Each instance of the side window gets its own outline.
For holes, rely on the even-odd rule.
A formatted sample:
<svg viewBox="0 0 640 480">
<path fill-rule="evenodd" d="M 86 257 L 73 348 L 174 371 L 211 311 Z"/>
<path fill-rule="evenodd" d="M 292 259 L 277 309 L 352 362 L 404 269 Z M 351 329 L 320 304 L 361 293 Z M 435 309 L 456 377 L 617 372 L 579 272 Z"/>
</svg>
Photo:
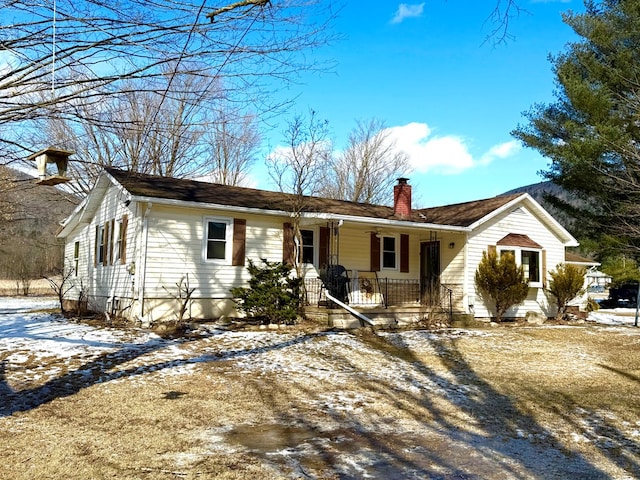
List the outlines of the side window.
<svg viewBox="0 0 640 480">
<path fill-rule="evenodd" d="M 382 261 L 382 269 L 397 269 L 397 239 L 394 237 L 388 237 L 386 236 L 382 238 L 382 247 L 381 251 Z"/>
<path fill-rule="evenodd" d="M 538 251 L 523 250 L 521 253 L 521 260 L 523 268 L 524 268 L 525 276 L 529 281 L 531 283 L 537 283 L 541 281 L 540 274 L 540 252 Z"/>
<path fill-rule="evenodd" d="M 74 276 L 76 276 L 77 278 L 79 266 L 79 257 L 80 243 L 81 242 L 77 241 L 74 244 L 74 253 L 73 260 Z"/>
<path fill-rule="evenodd" d="M 115 239 L 113 248 L 114 252 L 113 264 L 120 263 L 125 263 L 126 259 L 125 251 L 126 247 L 127 221 L 127 218 L 125 215 L 116 225 L 114 233 L 114 237 Z"/>
<path fill-rule="evenodd" d="M 205 218 L 204 225 L 204 260 L 207 262 L 222 262 L 226 263 L 230 262 L 232 241 L 232 221 L 229 219 Z"/>
<path fill-rule="evenodd" d="M 106 251 L 105 244 L 105 225 L 100 225 L 96 227 L 96 263 L 101 266 L 105 260 Z"/>
</svg>

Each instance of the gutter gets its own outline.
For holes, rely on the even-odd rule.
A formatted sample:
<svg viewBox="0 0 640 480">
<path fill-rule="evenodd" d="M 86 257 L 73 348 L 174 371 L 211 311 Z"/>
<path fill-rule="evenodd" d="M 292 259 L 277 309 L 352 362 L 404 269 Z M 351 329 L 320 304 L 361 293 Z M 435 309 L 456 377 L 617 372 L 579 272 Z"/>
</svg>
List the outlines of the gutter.
<svg viewBox="0 0 640 480">
<path fill-rule="evenodd" d="M 141 272 L 139 288 L 139 297 L 141 306 L 140 309 L 141 320 L 144 315 L 145 288 L 146 280 L 146 263 L 148 244 L 148 217 L 152 209 L 153 203 L 149 201 L 143 217 L 143 223 L 142 227 L 143 231 L 142 236 L 144 242 L 144 246 L 141 250 L 141 256 L 140 260 L 141 266 Z"/>
</svg>

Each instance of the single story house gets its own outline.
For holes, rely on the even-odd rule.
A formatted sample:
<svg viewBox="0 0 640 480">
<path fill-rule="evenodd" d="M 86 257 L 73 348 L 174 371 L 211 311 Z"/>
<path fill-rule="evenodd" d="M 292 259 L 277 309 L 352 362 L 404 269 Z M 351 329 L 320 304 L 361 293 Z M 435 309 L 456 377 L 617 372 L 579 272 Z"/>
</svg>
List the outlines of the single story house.
<svg viewBox="0 0 640 480">
<path fill-rule="evenodd" d="M 552 318 L 553 304 L 544 292 L 549 271 L 565 260 L 565 247 L 577 246 L 577 240 L 528 194 L 513 194 L 440 207 L 416 209 L 411 205 L 412 186 L 402 177 L 389 194 L 394 206 L 384 206 L 313 197 L 298 197 L 283 193 L 141 174 L 106 167 L 92 191 L 62 224 L 59 237 L 66 239 L 66 267 L 73 270 L 73 286 L 65 298 L 72 303 L 84 298 L 92 309 L 117 314 L 144 324 L 177 318 L 179 283 L 194 288 L 188 307 L 191 317 L 208 319 L 238 315 L 229 291 L 231 287 L 247 285 L 247 260 L 293 261 L 297 256 L 305 279 L 308 306 L 315 308 L 337 307 L 330 299 L 339 299 L 339 304 L 377 314 L 400 315 L 400 307 L 422 308 L 437 301 L 452 312 L 469 314 L 485 319 L 492 315 L 490 306 L 476 291 L 473 279 L 484 250 L 511 251 L 524 268 L 530 285 L 527 301 L 509 311 L 506 317 L 523 317 L 530 311 Z M 294 209 L 300 208 L 301 244 L 295 242 L 292 226 Z M 342 290 L 332 289 L 329 280 L 338 274 Z"/>
</svg>

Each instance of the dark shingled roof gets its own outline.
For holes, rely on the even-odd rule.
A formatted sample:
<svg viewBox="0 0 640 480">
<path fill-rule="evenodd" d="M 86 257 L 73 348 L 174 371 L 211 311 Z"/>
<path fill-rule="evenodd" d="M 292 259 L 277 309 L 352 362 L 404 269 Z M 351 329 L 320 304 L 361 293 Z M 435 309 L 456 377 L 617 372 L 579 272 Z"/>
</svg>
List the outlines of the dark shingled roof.
<svg viewBox="0 0 640 480">
<path fill-rule="evenodd" d="M 107 172 L 130 193 L 135 196 L 159 198 L 181 201 L 279 211 L 290 211 L 296 200 L 295 195 L 276 192 L 168 177 L 157 176 L 128 172 L 112 168 L 105 168 Z M 514 194 L 447 206 L 413 210 L 410 217 L 395 216 L 392 207 L 316 197 L 305 197 L 304 212 L 335 214 L 422 223 L 467 227 L 522 194 Z"/>
<path fill-rule="evenodd" d="M 415 212 L 424 215 L 423 222 L 437 224 L 467 227 L 499 208 L 523 194 L 512 194 L 510 195 L 503 195 L 480 200 L 418 210 Z"/>
</svg>

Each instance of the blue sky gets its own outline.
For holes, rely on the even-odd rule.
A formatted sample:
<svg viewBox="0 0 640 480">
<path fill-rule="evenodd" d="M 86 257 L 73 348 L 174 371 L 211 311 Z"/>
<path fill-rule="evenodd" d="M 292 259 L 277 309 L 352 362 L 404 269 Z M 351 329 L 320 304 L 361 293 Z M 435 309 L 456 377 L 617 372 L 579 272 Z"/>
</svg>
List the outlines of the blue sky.
<svg viewBox="0 0 640 480">
<path fill-rule="evenodd" d="M 535 151 L 523 148 L 510 136 L 510 131 L 525 121 L 522 113 L 538 102 L 553 102 L 554 79 L 548 55 L 560 53 L 568 42 L 577 39 L 572 30 L 562 22 L 561 13 L 570 10 L 581 12 L 585 8 L 580 0 L 552 1 L 520 0 L 519 5 L 526 10 L 510 21 L 509 33 L 513 38 L 499 45 L 484 41 L 494 26 L 487 20 L 498 0 L 467 1 L 461 0 L 427 0 L 417 3 L 346 1 L 334 27 L 343 39 L 314 53 L 337 63 L 331 72 L 302 76 L 303 83 L 287 90 L 286 95 L 298 95 L 294 111 L 300 113 L 313 109 L 328 122 L 337 148 L 344 145 L 357 120 L 380 119 L 391 129 L 398 146 L 410 155 L 413 171 L 407 173 L 413 186 L 415 206 L 424 207 L 461 202 L 494 196 L 514 188 L 543 181 L 537 173 L 549 163 Z"/>
</svg>

